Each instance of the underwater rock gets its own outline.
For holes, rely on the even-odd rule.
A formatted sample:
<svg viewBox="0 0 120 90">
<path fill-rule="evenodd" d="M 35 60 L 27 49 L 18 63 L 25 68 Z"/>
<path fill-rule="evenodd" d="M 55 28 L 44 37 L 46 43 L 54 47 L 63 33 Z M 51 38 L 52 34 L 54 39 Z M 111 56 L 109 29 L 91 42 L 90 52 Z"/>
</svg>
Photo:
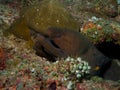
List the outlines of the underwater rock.
<svg viewBox="0 0 120 90">
<path fill-rule="evenodd" d="M 120 15 L 119 15 L 115 17 L 115 20 L 120 23 Z"/>
<path fill-rule="evenodd" d="M 80 32 L 87 36 L 94 44 L 105 42 L 108 42 L 113 41 L 118 44 L 120 45 L 120 24 L 117 22 L 109 19 L 99 18 L 94 16 L 92 17 L 83 24 L 80 30 Z"/>
<path fill-rule="evenodd" d="M 8 29 L 13 22 L 18 16 L 18 12 L 14 9 L 9 7 L 10 6 L 0 4 L 0 29 L 6 30 L 7 29 Z"/>
<path fill-rule="evenodd" d="M 78 24 L 67 11 L 62 4 L 61 4 L 56 0 L 45 0 L 41 1 L 39 4 L 35 5 L 32 5 L 28 7 L 24 8 L 23 9 L 21 12 L 20 18 L 12 25 L 9 31 L 13 33 L 17 36 L 26 40 L 30 40 L 30 36 L 29 29 L 28 27 L 32 27 L 33 28 L 37 31 L 44 34 L 46 33 L 46 29 L 50 27 L 55 27 L 66 28 L 70 29 L 77 30 L 79 29 L 79 25 Z"/>
<path fill-rule="evenodd" d="M 81 57 L 88 62 L 92 68 L 91 74 L 102 76 L 102 74 L 107 67 L 106 68 L 106 64 L 110 64 L 110 62 L 111 60 L 105 56 L 95 48 L 95 47 L 92 43 L 88 41 L 86 37 L 85 37 L 80 33 L 79 33 L 76 31 L 63 29 L 57 28 L 49 28 L 45 31 L 47 31 L 46 35 L 44 35 L 40 33 L 34 31 L 34 29 L 31 30 L 32 34 L 34 33 L 33 40 L 35 42 L 34 47 L 35 50 L 37 55 L 45 57 L 49 60 L 54 61 L 57 59 L 55 58 L 65 58 L 69 56 L 74 57 Z"/>
<path fill-rule="evenodd" d="M 81 27 L 83 23 L 84 23 L 90 18 L 94 16 L 98 17 L 99 18 L 106 18 L 104 19 L 108 18 L 111 19 L 109 18 L 117 16 L 119 11 L 118 10 L 117 0 L 105 0 L 107 1 L 102 0 L 98 1 L 100 0 L 91 0 L 93 1 L 89 0 L 58 0 L 61 1 L 67 8 L 67 9 L 71 14 L 74 18 L 76 20 L 79 22 L 80 26 Z"/>
<path fill-rule="evenodd" d="M 109 69 L 105 72 L 104 77 L 106 79 L 110 80 L 119 81 L 120 79 L 120 70 L 119 72 L 120 68 L 120 61 L 118 60 L 113 60 Z"/>
<path fill-rule="evenodd" d="M 82 25 L 81 30 L 80 32 L 84 34 L 97 48 L 100 51 L 105 55 L 108 57 L 112 58 L 113 59 L 120 59 L 120 54 L 119 56 L 120 50 L 120 24 L 117 22 L 112 20 L 100 18 L 94 17 L 93 17 L 88 20 L 90 21 L 88 21 Z"/>
<path fill-rule="evenodd" d="M 95 14 L 105 15 L 109 17 L 115 17 L 118 13 L 118 7 L 117 0 L 105 0 L 107 1 L 102 0 L 100 1 L 96 0 L 90 1 L 92 0 L 58 0 L 60 1 L 67 6 L 69 7 L 67 8 L 71 9 L 69 10 L 75 13 L 76 12 L 82 12 L 82 13 L 86 11 L 88 12 L 97 13 Z"/>
</svg>

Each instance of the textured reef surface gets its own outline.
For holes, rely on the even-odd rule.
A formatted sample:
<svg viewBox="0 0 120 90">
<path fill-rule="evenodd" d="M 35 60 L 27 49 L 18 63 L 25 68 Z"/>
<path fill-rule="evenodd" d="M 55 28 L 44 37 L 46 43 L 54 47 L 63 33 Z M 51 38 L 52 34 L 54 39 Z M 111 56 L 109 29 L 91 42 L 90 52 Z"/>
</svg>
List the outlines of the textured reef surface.
<svg viewBox="0 0 120 90">
<path fill-rule="evenodd" d="M 44 0 L 36 0 L 34 1 L 30 0 L 26 1 L 22 0 L 23 1 L 19 1 L 10 0 L 9 3 L 5 0 L 4 2 L 0 1 L 3 4 L 0 4 L 0 37 L 0 89 L 3 90 L 33 90 L 31 89 L 38 90 L 99 90 L 97 89 L 104 90 L 120 90 L 120 71 L 119 73 L 120 65 L 119 51 L 120 45 L 120 28 L 119 21 L 116 21 L 114 17 L 119 16 L 117 10 L 118 5 L 116 4 L 116 0 L 108 0 L 108 2 L 95 0 L 89 3 L 89 0 Z M 103 75 L 103 78 L 95 76 L 91 76 L 91 70 L 99 71 L 104 70 L 97 64 L 105 66 L 101 61 L 101 57 L 103 62 L 106 56 L 112 59 L 111 65 L 108 69 Z M 33 43 L 34 49 L 30 47 L 30 43 Z M 48 57 L 53 58 L 51 59 L 57 61 L 51 62 Z M 20 7 L 26 5 L 28 6 L 23 8 Z M 66 56 L 62 59 L 61 56 Z M 105 64 L 106 67 L 110 66 Z M 107 7 L 104 10 L 103 7 Z M 38 57 L 36 53 L 40 55 Z M 117 44 L 117 49 L 115 48 Z M 78 56 L 81 54 L 81 57 Z M 58 2 L 62 2 L 62 4 Z M 78 2 L 82 2 L 82 6 L 81 3 Z M 8 34 L 8 36 L 4 35 Z M 94 67 L 91 65 L 95 65 Z"/>
</svg>

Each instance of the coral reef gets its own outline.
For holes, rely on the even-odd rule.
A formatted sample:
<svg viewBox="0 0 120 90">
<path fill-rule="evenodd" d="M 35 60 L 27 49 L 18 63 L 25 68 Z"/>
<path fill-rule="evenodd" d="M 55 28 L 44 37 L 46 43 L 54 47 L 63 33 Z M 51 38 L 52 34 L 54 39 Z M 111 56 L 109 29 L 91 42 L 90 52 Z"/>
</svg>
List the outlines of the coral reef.
<svg viewBox="0 0 120 90">
<path fill-rule="evenodd" d="M 97 0 L 92 0 L 94 1 L 86 0 L 82 1 L 84 0 L 60 0 L 62 3 L 69 7 L 72 7 L 68 9 L 70 9 L 70 10 L 77 14 L 78 11 L 78 13 L 81 12 L 91 12 L 95 14 L 104 15 L 111 17 L 113 17 L 117 16 L 118 9 L 117 0 L 104 0 L 106 1 L 102 0 L 101 1 Z"/>
<path fill-rule="evenodd" d="M 108 19 L 98 18 L 94 16 L 93 17 L 89 19 L 86 23 L 82 24 L 84 25 L 82 26 L 80 31 L 85 35 L 95 44 L 99 43 L 106 42 L 114 41 L 114 43 L 119 44 L 120 38 L 120 32 L 119 27 L 120 27 L 119 23 L 116 22 Z"/>
<path fill-rule="evenodd" d="M 0 89 L 2 90 L 10 89 L 14 90 L 18 89 L 22 90 L 23 89 L 29 90 L 28 89 L 42 90 L 40 89 L 46 90 L 55 88 L 59 90 L 70 89 L 70 88 L 75 89 L 84 89 L 89 90 L 96 89 L 100 89 L 104 90 L 108 89 L 119 89 L 120 83 L 111 81 L 106 81 L 102 79 L 97 77 L 97 78 L 89 80 L 86 80 L 83 74 L 84 74 L 85 71 L 87 71 L 85 75 L 86 76 L 90 69 L 89 68 L 88 64 L 81 59 L 80 57 L 75 59 L 76 58 L 67 57 L 69 58 L 59 60 L 55 62 L 50 62 L 43 58 L 39 57 L 35 55 L 35 51 L 31 49 L 26 48 L 26 41 L 23 40 L 15 37 L 16 36 L 11 35 L 7 37 L 0 35 L 0 38 L 2 38 L 2 42 L 0 39 L 0 46 L 2 46 L 8 55 L 8 57 L 6 63 L 6 67 L 4 70 L 0 70 Z M 78 71 L 81 72 L 81 70 L 85 70 L 81 73 L 82 77 L 80 79 Z M 81 69 L 78 69 L 78 67 L 81 68 Z M 84 62 L 84 66 L 83 64 Z M 88 70 L 87 68 L 88 66 Z"/>
<path fill-rule="evenodd" d="M 84 34 L 86 36 L 87 36 L 90 41 L 105 55 L 111 58 L 116 59 L 120 59 L 119 50 L 120 52 L 120 29 L 119 31 L 120 26 L 119 23 L 108 19 L 98 18 L 94 16 L 91 18 L 90 18 L 87 22 L 82 25 L 80 32 Z"/>
<path fill-rule="evenodd" d="M 11 10 L 9 6 L 0 4 L 0 25 L 1 29 L 5 29 L 4 30 L 8 29 L 15 19 L 18 18 L 18 12 L 14 9 L 11 8 Z"/>
<path fill-rule="evenodd" d="M 26 45 L 27 42 L 24 40 L 18 38 L 10 34 L 8 37 L 4 37 L 1 31 L 5 31 L 6 27 L 3 21 L 7 19 L 7 21 L 6 25 L 8 26 L 7 29 L 13 20 L 14 20 L 13 17 L 16 17 L 16 12 L 20 12 L 15 10 L 15 13 L 12 13 L 12 15 L 9 15 L 9 11 L 13 10 L 13 8 L 9 7 L 8 6 L 9 9 L 3 9 L 4 12 L 4 10 L 6 11 L 7 10 L 7 16 L 5 13 L 1 13 L 2 9 L 0 12 L 0 15 L 5 18 L 3 19 L 4 18 L 1 19 L 0 36 L 0 56 L 2 59 L 0 58 L 0 68 L 2 68 L 0 71 L 0 90 L 56 90 L 66 90 L 70 89 L 77 90 L 119 90 L 120 88 L 120 82 L 115 81 L 115 82 L 109 80 L 105 80 L 101 78 L 97 77 L 92 77 L 92 78 L 88 80 L 86 72 L 85 78 L 83 75 L 80 79 L 76 77 L 80 77 L 81 69 L 77 68 L 81 66 L 80 62 L 79 64 L 77 63 L 81 60 L 82 63 L 84 59 L 79 58 L 73 58 L 69 57 L 65 59 L 67 60 L 62 59 L 58 59 L 58 61 L 54 62 L 50 62 L 43 58 L 36 55 L 35 56 L 35 51 L 27 46 Z M 117 64 L 119 64 L 119 60 L 115 60 L 112 65 L 108 71 L 105 76 L 105 78 L 110 79 L 117 80 L 119 79 L 115 79 L 120 75 L 116 75 L 118 74 L 119 67 L 116 68 Z M 66 1 L 66 4 L 68 1 L 70 5 L 73 0 L 60 0 L 62 1 Z M 96 24 L 92 23 L 93 24 L 90 23 L 87 27 L 96 26 Z M 119 31 L 119 24 L 116 24 L 114 27 L 118 26 L 117 27 L 116 29 Z M 19 7 L 18 4 L 14 3 L 13 6 L 15 5 L 15 6 Z M 84 70 L 84 72 L 86 67 L 84 67 L 85 65 L 81 68 Z M 83 17 L 79 16 L 81 19 L 85 19 Z M 100 68 L 98 67 L 94 68 L 96 69 L 96 70 Z M 2 0 L 3 2 L 8 0 Z M 23 0 L 18 0 L 20 1 L 25 1 Z M 72 67 L 70 69 L 70 66 L 74 66 Z M 38 0 L 34 0 L 32 1 L 36 1 Z M 78 1 L 80 0 L 76 0 L 74 1 Z M 71 72 L 73 69 L 73 73 Z M 76 12 L 74 15 L 77 14 Z M 17 0 L 13 0 L 16 1 L 18 1 Z M 2 64 L 1 61 L 1 59 L 2 60 Z M 31 1 L 33 0 L 28 0 Z M 113 74 L 114 71 L 114 76 Z M 5 58 L 4 56 L 5 54 Z M 2 66 L 3 64 L 3 68 Z M 78 75 L 77 73 L 78 71 Z"/>
</svg>

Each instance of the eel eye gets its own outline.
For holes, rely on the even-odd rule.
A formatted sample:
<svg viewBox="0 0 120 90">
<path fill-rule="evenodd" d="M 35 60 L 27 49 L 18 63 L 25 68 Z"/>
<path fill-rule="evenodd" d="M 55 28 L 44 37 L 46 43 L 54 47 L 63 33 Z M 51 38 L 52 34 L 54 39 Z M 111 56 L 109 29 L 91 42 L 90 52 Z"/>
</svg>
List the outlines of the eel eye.
<svg viewBox="0 0 120 90">
<path fill-rule="evenodd" d="M 98 67 L 97 65 L 94 70 L 97 71 L 100 69 L 99 65 Z"/>
</svg>

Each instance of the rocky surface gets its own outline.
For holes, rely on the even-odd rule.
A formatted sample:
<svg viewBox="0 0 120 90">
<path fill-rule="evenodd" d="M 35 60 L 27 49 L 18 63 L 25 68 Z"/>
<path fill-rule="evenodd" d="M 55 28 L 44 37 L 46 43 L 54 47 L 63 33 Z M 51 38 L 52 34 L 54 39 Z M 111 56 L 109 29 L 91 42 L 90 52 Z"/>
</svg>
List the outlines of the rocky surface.
<svg viewBox="0 0 120 90">
<path fill-rule="evenodd" d="M 67 5 L 67 8 L 75 19 L 78 21 L 79 21 L 80 25 L 80 26 L 87 20 L 93 16 L 95 16 L 99 18 L 100 17 L 106 18 L 113 17 L 117 16 L 118 14 L 118 9 L 117 0 L 105 0 L 107 1 L 102 0 L 100 1 L 96 0 L 90 1 L 92 0 L 83 0 L 85 1 L 81 0 L 58 0 L 61 1 L 66 7 Z"/>
<path fill-rule="evenodd" d="M 8 29 L 13 22 L 13 21 L 19 17 L 19 12 L 14 9 L 10 8 L 9 6 L 0 4 L 0 25 L 1 29 L 6 29 L 4 30 Z"/>
<path fill-rule="evenodd" d="M 45 90 L 49 89 L 66 90 L 70 89 L 83 90 L 91 90 L 95 89 L 106 90 L 118 90 L 120 89 L 120 85 L 119 81 L 112 81 L 106 80 L 96 77 L 90 79 L 90 80 L 83 78 L 82 80 L 78 81 L 73 74 L 70 74 L 69 64 L 65 62 L 62 60 L 59 62 L 52 63 L 43 58 L 39 57 L 36 55 L 34 50 L 30 48 L 28 48 L 27 42 L 12 35 L 8 36 L 9 37 L 4 37 L 1 32 L 0 35 L 0 89 L 6 90 L 7 89 L 15 90 L 18 89 L 22 90 L 24 89 L 28 90 L 29 89 L 41 90 L 41 89 Z M 116 61 L 115 63 L 110 71 L 109 71 L 105 74 L 110 76 L 109 72 L 111 73 L 111 70 L 117 74 L 118 74 L 119 66 L 117 69 L 113 67 L 116 66 Z M 119 33 L 119 24 L 117 24 L 117 29 Z M 112 77 L 115 79 L 114 77 L 117 77 L 117 75 L 113 75 L 112 73 Z M 0 28 L 0 31 L 5 31 L 4 30 L 4 28 Z M 96 27 L 97 26 L 93 23 L 92 25 Z M 8 27 L 11 23 L 9 21 Z M 117 61 L 117 66 L 119 63 L 117 59 Z M 2 23 L 2 26 L 6 25 Z M 111 79 L 111 77 L 108 77 L 108 79 Z M 1 16 L 4 16 L 4 13 L 2 13 L 3 15 Z M 11 15 L 8 17 L 11 18 Z M 66 80 L 66 76 L 68 77 Z M 82 16 L 77 15 L 80 17 Z"/>
<path fill-rule="evenodd" d="M 106 15 L 112 17 L 112 16 L 116 16 L 118 11 L 118 7 L 117 0 L 105 0 L 107 1 L 101 0 L 102 1 L 94 0 L 93 1 L 87 0 L 82 1 L 84 0 L 69 0 L 63 1 L 65 0 L 58 0 L 60 1 L 66 5 L 67 6 L 71 6 L 72 8 L 70 9 L 74 9 L 73 10 L 78 12 L 85 11 L 96 13 L 100 14 L 101 15 Z"/>
<path fill-rule="evenodd" d="M 4 52 L 0 52 L 0 58 L 1 58 L 1 54 L 4 59 L 0 59 L 0 85 L 0 89 L 3 90 L 9 89 L 12 90 L 16 90 L 18 89 L 23 90 L 23 89 L 27 90 L 31 89 L 38 90 L 48 90 L 48 89 L 52 90 L 56 89 L 57 90 L 67 90 L 71 89 L 82 90 L 91 90 L 95 89 L 110 90 L 119 90 L 120 88 L 120 83 L 116 81 L 117 82 L 101 79 L 103 78 L 95 77 L 91 78 L 90 80 L 88 79 L 82 78 L 84 79 L 79 79 L 74 76 L 77 74 L 73 73 L 69 73 L 71 72 L 69 71 L 73 69 L 69 67 L 71 63 L 71 65 L 78 65 L 78 62 L 73 62 L 77 60 L 73 60 L 70 64 L 68 61 L 61 60 L 53 63 L 48 61 L 47 60 L 36 55 L 35 56 L 35 51 L 30 48 L 27 48 L 26 43 L 27 42 L 23 40 L 16 37 L 12 35 L 5 37 L 0 34 L 0 46 L 1 50 L 4 50 Z M 3 62 L 4 61 L 6 62 L 1 64 L 2 61 Z M 3 54 L 5 55 L 7 56 L 3 56 Z"/>
</svg>

